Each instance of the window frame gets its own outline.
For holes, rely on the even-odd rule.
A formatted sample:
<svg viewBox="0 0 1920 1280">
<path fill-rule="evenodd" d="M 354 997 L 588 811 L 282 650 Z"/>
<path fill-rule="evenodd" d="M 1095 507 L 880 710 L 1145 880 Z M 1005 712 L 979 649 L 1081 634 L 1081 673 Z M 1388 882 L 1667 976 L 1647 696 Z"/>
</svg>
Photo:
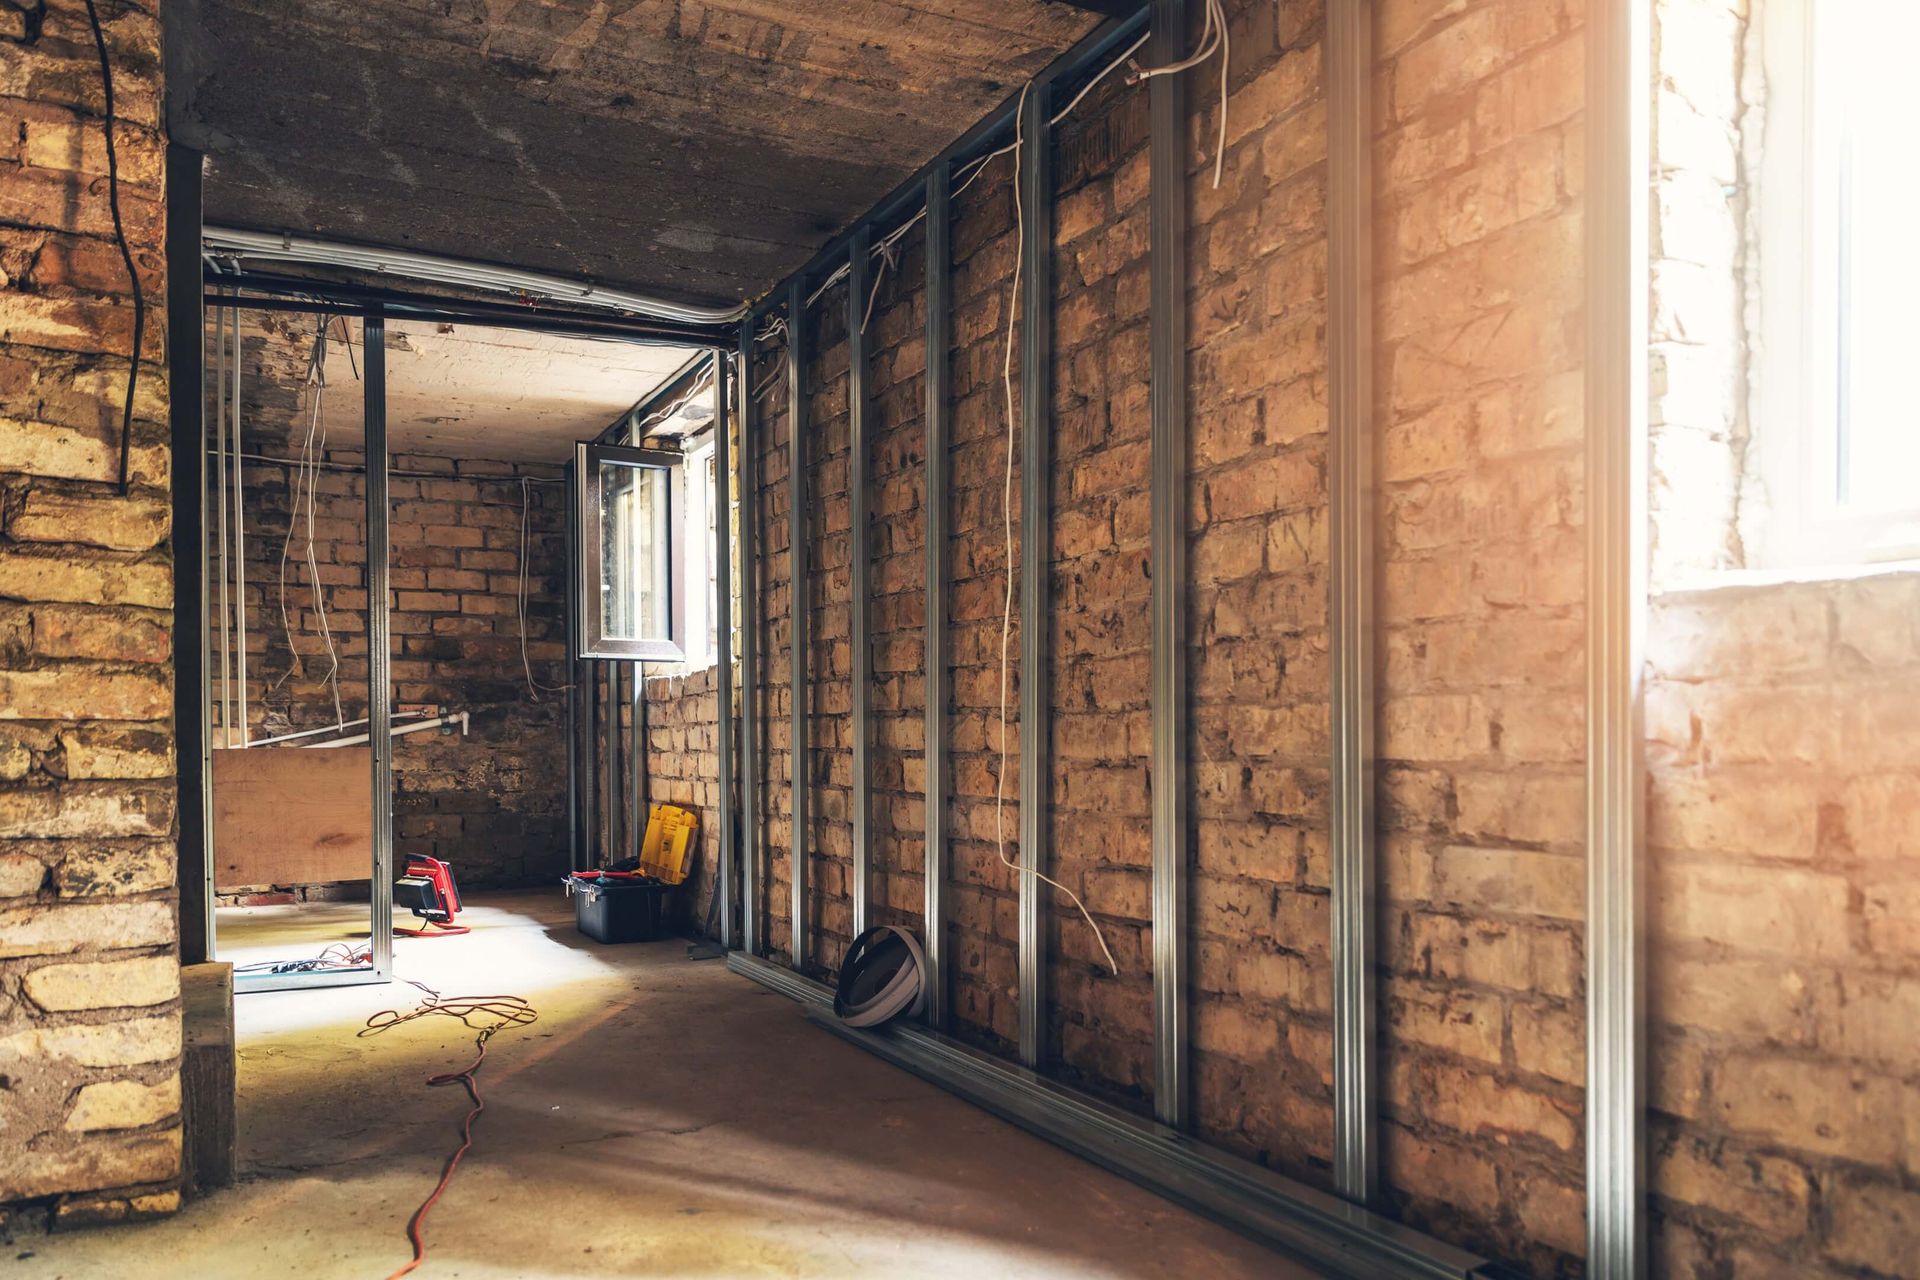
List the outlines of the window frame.
<svg viewBox="0 0 1920 1280">
<path fill-rule="evenodd" d="M 718 585 L 714 539 L 718 528 L 715 486 L 718 476 L 708 474 L 714 467 L 715 453 L 713 432 L 710 428 L 684 442 L 683 471 L 686 499 L 679 531 L 689 553 L 680 558 L 690 588 L 686 596 L 688 613 L 684 659 L 688 672 L 704 670 L 717 664 L 718 649 L 715 625 Z M 698 548 L 698 564 L 691 553 Z"/>
<path fill-rule="evenodd" d="M 1766 510 L 1748 542 L 1766 568 L 1799 568 L 1920 559 L 1920 509 L 1862 509 L 1842 501 L 1844 426 L 1839 404 L 1846 351 L 1842 309 L 1843 263 L 1848 247 L 1843 202 L 1843 141 L 1839 108 L 1819 87 L 1828 76 L 1843 74 L 1832 39 L 1823 39 L 1815 0 L 1766 0 L 1760 5 L 1761 59 L 1767 85 L 1757 177 L 1757 343 L 1751 364 L 1753 437 Z"/>
<path fill-rule="evenodd" d="M 685 506 L 683 456 L 680 452 L 582 441 L 576 444 L 576 492 L 581 540 L 576 579 L 581 625 L 579 658 L 677 662 L 685 660 L 686 639 L 684 540 L 678 525 Z M 607 463 L 665 472 L 667 509 L 664 522 L 668 547 L 660 555 L 660 570 L 667 582 L 668 633 L 665 637 L 626 638 L 606 635 L 602 598 L 607 585 L 603 575 L 606 529 L 602 514 L 602 465 Z"/>
</svg>

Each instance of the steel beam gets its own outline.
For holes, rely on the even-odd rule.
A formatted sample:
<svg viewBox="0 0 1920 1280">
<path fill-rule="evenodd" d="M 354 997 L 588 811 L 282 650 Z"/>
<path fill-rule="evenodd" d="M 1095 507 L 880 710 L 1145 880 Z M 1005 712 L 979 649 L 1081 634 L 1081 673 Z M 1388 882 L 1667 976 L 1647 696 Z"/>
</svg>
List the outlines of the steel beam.
<svg viewBox="0 0 1920 1280">
<path fill-rule="evenodd" d="M 1375 932 L 1374 583 L 1372 459 L 1371 99 L 1372 83 L 1371 0 L 1331 0 L 1326 43 L 1329 92 L 1329 466 L 1331 818 L 1331 956 L 1333 973 L 1334 1183 L 1339 1194 L 1361 1205 L 1373 1202 L 1377 1187 L 1375 1103 Z"/>
<path fill-rule="evenodd" d="M 199 276 L 204 154 L 170 141 L 165 152 L 167 219 L 166 229 L 169 419 L 173 466 L 171 547 L 175 569 L 173 616 L 174 706 L 176 727 L 178 912 L 181 964 L 201 963 L 213 957 L 213 897 L 211 889 L 209 717 L 208 576 L 205 379 L 205 317 Z M 188 483 L 187 459 L 192 459 L 199 484 Z"/>
<path fill-rule="evenodd" d="M 735 792 L 737 769 L 734 754 L 732 620 L 732 601 L 731 406 L 729 396 L 730 361 L 724 349 L 713 352 L 715 425 L 714 441 L 715 585 L 714 613 L 715 637 L 716 740 L 719 778 L 718 819 L 720 828 L 716 891 L 719 896 L 720 945 L 733 948 L 735 936 L 734 914 L 737 856 Z"/>
<path fill-rule="evenodd" d="M 1189 1100 L 1187 954 L 1187 725 L 1186 628 L 1187 571 L 1186 258 L 1187 127 L 1185 77 L 1163 74 L 1149 83 L 1150 245 L 1150 528 L 1151 888 L 1155 1069 L 1153 1095 L 1157 1120 L 1176 1129 L 1187 1126 Z M 1187 0 L 1153 0 L 1151 62 L 1163 66 L 1183 57 L 1187 28 Z"/>
<path fill-rule="evenodd" d="M 871 815 L 871 642 L 869 602 L 868 489 L 869 439 L 868 384 L 869 346 L 863 323 L 870 284 L 868 266 L 870 247 L 868 227 L 856 228 L 850 243 L 847 287 L 849 440 L 849 559 L 850 595 L 849 621 L 852 753 L 852 833 L 851 882 L 852 932 L 856 938 L 868 928 L 872 874 Z"/>
<path fill-rule="evenodd" d="M 376 314 L 364 320 L 362 366 L 364 433 L 367 615 L 368 729 L 372 774 L 371 966 L 376 976 L 392 975 L 393 821 L 389 495 L 386 406 L 385 318 Z"/>
<path fill-rule="evenodd" d="M 756 705 L 759 653 L 760 604 L 758 595 L 757 478 L 758 443 L 753 410 L 753 328 L 743 323 L 739 335 L 738 374 L 739 452 L 736 465 L 741 516 L 739 526 L 741 621 L 741 732 L 740 736 L 741 886 L 742 950 L 757 955 L 761 944 L 759 913 L 761 909 L 760 806 L 760 736 Z"/>
<path fill-rule="evenodd" d="M 1586 927 L 1587 1045 L 1586 1116 L 1587 1268 L 1594 1280 L 1636 1280 L 1647 1271 L 1645 1227 L 1643 877 L 1644 851 L 1643 668 L 1647 599 L 1647 316 L 1649 135 L 1648 102 L 1651 18 L 1649 0 L 1597 0 L 1587 15 L 1588 194 L 1585 207 L 1586 355 L 1585 365 L 1586 621 Z"/>
<path fill-rule="evenodd" d="M 949 860 L 946 824 L 950 766 L 947 747 L 951 665 L 947 615 L 949 579 L 948 508 L 950 431 L 951 265 L 950 172 L 944 163 L 935 165 L 926 179 L 926 217 L 924 239 L 925 372 L 924 381 L 925 466 L 923 504 L 925 552 L 924 735 L 924 959 L 926 967 L 926 1024 L 939 1031 L 947 1028 L 945 887 Z"/>
<path fill-rule="evenodd" d="M 788 287 L 786 374 L 789 400 L 788 414 L 790 701 L 791 723 L 791 962 L 795 969 L 805 969 L 805 929 L 807 894 L 808 730 L 807 699 L 807 507 L 807 412 L 804 391 L 804 356 L 806 329 L 805 278 L 797 276 Z"/>
<path fill-rule="evenodd" d="M 1050 675 L 1048 665 L 1051 523 L 1049 482 L 1051 470 L 1052 213 L 1050 123 L 1052 94 L 1048 80 L 1033 83 L 1024 104 L 1021 132 L 1026 144 L 1018 151 L 1017 196 L 1023 208 L 1021 254 L 1024 267 L 1020 289 L 1021 525 L 1019 587 L 1020 629 L 1020 708 L 1019 862 L 1027 871 L 1019 879 L 1018 936 L 1019 1054 L 1025 1066 L 1038 1067 L 1043 1053 L 1046 1021 L 1044 902 L 1039 875 L 1047 871 L 1049 773 Z"/>
</svg>

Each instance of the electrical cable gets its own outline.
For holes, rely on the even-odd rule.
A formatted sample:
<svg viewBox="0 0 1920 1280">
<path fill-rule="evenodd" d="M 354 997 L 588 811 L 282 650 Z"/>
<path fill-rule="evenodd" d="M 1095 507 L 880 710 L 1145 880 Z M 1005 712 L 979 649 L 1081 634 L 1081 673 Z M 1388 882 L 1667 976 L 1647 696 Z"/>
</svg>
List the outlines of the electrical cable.
<svg viewBox="0 0 1920 1280">
<path fill-rule="evenodd" d="M 521 477 L 521 510 L 516 601 L 520 653 L 531 700 L 538 702 L 540 692 L 564 692 L 571 688 L 571 684 L 552 686 L 536 681 L 532 673 L 528 648 L 527 621 L 529 594 L 529 578 L 527 562 L 528 532 L 531 478 Z"/>
<path fill-rule="evenodd" d="M 370 963 L 370 944 L 360 947 L 344 942 L 331 944 L 316 956 L 290 961 L 266 961 L 234 966 L 235 974 L 259 973 L 280 974 L 315 972 L 336 969 L 362 967 Z"/>
<path fill-rule="evenodd" d="M 131 286 L 133 298 L 133 329 L 118 456 L 118 491 L 123 497 L 129 493 L 131 428 L 144 333 L 146 304 L 143 290 L 122 219 L 114 125 L 115 120 L 113 79 L 111 61 L 95 0 L 84 1 L 99 61 L 103 91 L 105 156 L 107 161 L 109 206 L 117 244 Z"/>
<path fill-rule="evenodd" d="M 446 997 L 417 980 L 407 980 L 428 997 L 411 1011 L 385 1010 L 372 1014 L 357 1035 L 363 1039 L 424 1017 L 439 1015 L 454 1017 L 475 1033 L 476 1057 L 464 1069 L 428 1076 L 425 1083 L 430 1087 L 461 1083 L 472 1104 L 462 1121 L 460 1143 L 447 1159 L 438 1182 L 407 1222 L 407 1235 L 413 1247 L 412 1259 L 391 1273 L 387 1280 L 400 1280 L 424 1263 L 428 1252 L 424 1236 L 425 1220 L 447 1190 L 463 1158 L 473 1146 L 473 1126 L 486 1108 L 476 1077 L 487 1056 L 488 1043 L 495 1034 L 509 1026 L 529 1026 L 538 1020 L 538 1012 L 525 998 L 515 995 Z M 475 1018 L 490 1019 L 476 1026 Z"/>
<path fill-rule="evenodd" d="M 1115 977 L 1120 970 L 1099 926 L 1076 892 L 1024 862 L 1032 851 L 1024 851 L 1021 863 L 1008 858 L 1004 823 L 1004 783 L 1008 765 L 1008 715 L 1009 651 L 1014 592 L 1013 521 L 1012 509 L 1015 432 L 1013 377 L 1014 326 L 1024 265 L 1024 206 L 1019 178 L 1018 152 L 1023 143 L 1024 106 L 1032 81 L 1022 89 L 1019 112 L 1016 116 L 1014 198 L 1016 218 L 1016 255 L 1009 296 L 1003 375 L 1007 419 L 1006 450 L 1003 489 L 1003 546 L 1005 581 L 999 667 L 999 763 L 995 776 L 994 810 L 996 853 L 1001 863 L 1018 873 L 1051 885 L 1066 895 L 1088 923 Z"/>
<path fill-rule="evenodd" d="M 339 661 L 326 613 L 324 586 L 318 577 L 314 533 L 315 510 L 317 495 L 318 463 L 325 450 L 325 426 L 322 411 L 324 392 L 327 386 L 325 368 L 332 317 L 322 315 L 317 329 L 306 375 L 312 398 L 298 468 L 293 478 L 294 500 L 281 558 L 279 588 L 281 614 L 291 659 L 288 669 L 273 685 L 275 689 L 296 671 L 305 672 L 294 642 L 286 601 L 286 566 L 300 514 L 302 491 L 304 487 L 306 528 L 305 559 L 317 619 L 330 664 L 326 679 L 336 711 L 336 723 L 342 731 L 346 726 L 338 683 Z"/>
</svg>

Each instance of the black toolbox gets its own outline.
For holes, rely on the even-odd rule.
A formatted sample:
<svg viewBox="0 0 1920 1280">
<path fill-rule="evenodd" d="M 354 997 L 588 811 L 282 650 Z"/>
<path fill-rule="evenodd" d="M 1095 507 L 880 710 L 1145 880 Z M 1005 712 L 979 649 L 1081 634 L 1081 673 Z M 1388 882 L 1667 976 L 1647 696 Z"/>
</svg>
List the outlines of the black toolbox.
<svg viewBox="0 0 1920 1280">
<path fill-rule="evenodd" d="M 577 926 L 584 935 L 603 943 L 645 942 L 661 936 L 665 897 L 670 887 L 656 878 L 636 874 L 592 871 L 571 873 L 563 882 L 575 905 Z"/>
</svg>

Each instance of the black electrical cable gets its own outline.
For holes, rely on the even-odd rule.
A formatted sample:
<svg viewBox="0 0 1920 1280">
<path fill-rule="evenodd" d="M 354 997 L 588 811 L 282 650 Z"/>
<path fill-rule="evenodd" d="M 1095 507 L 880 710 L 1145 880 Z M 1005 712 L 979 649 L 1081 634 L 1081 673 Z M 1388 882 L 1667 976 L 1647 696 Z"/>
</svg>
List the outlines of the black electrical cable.
<svg viewBox="0 0 1920 1280">
<path fill-rule="evenodd" d="M 133 331 L 120 441 L 118 468 L 118 490 L 123 497 L 128 493 L 131 428 L 145 323 L 145 298 L 124 227 L 120 205 L 116 150 L 114 136 L 114 95 L 111 61 L 95 0 L 84 0 L 99 60 L 103 88 L 105 153 L 107 158 L 109 203 L 117 243 L 132 288 L 134 311 Z"/>
</svg>

